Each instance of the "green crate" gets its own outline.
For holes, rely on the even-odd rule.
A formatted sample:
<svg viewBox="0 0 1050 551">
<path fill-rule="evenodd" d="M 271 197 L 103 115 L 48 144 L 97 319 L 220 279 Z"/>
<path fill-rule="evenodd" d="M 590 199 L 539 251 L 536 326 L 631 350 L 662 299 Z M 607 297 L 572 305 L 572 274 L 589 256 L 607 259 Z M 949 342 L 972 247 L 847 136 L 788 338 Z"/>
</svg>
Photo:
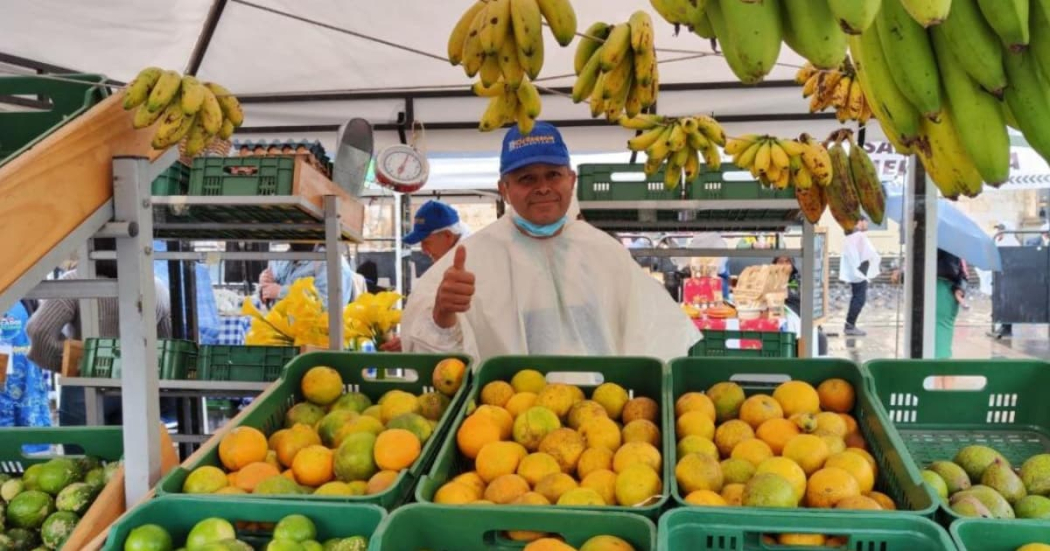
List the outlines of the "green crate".
<svg viewBox="0 0 1050 551">
<path fill-rule="evenodd" d="M 123 451 L 122 426 L 108 427 L 51 427 L 47 428 L 13 427 L 0 429 L 0 473 L 19 476 L 31 465 L 45 462 L 57 456 L 94 456 L 106 461 L 115 461 L 121 459 Z M 26 451 L 23 446 L 41 446 L 48 445 L 50 450 L 40 453 Z"/>
<path fill-rule="evenodd" d="M 1050 363 L 1025 360 L 881 360 L 866 363 L 865 368 L 870 375 L 870 384 L 901 436 L 913 461 L 922 468 L 937 460 L 951 460 L 960 449 L 971 444 L 987 445 L 999 451 L 1015 466 L 1019 466 L 1030 456 L 1050 452 L 1050 410 L 1043 401 L 1042 390 L 1050 387 Z M 971 381 L 985 384 L 980 390 L 939 390 L 926 386 L 927 380 L 937 376 L 977 377 Z M 942 518 L 946 523 L 961 518 L 947 507 L 941 507 Z"/>
<path fill-rule="evenodd" d="M 454 436 L 467 416 L 466 408 L 472 403 L 477 403 L 481 388 L 489 382 L 500 380 L 509 382 L 515 373 L 526 368 L 536 370 L 546 375 L 549 381 L 569 383 L 582 388 L 588 396 L 593 388 L 604 382 L 618 383 L 634 396 L 645 396 L 657 401 L 665 413 L 669 407 L 663 398 L 661 382 L 663 366 L 658 359 L 637 357 L 516 356 L 504 356 L 486 360 L 477 373 L 473 387 L 462 409 L 458 411 L 449 431 L 449 436 L 443 444 L 429 473 L 421 479 L 416 492 L 416 501 L 432 503 L 437 490 L 448 480 L 471 469 L 471 461 L 460 453 Z M 638 513 L 656 519 L 668 500 L 669 484 L 674 471 L 665 469 L 661 476 L 663 487 L 660 500 L 656 503 L 641 507 L 608 506 L 579 508 L 600 511 L 612 511 Z"/>
<path fill-rule="evenodd" d="M 954 551 L 954 546 L 947 532 L 929 519 L 912 516 L 892 516 L 867 512 L 828 511 L 819 516 L 784 510 L 764 510 L 762 515 L 742 514 L 733 509 L 690 508 L 674 510 L 662 516 L 658 528 L 660 551 L 719 551 L 808 550 L 847 549 L 853 551 Z M 807 546 L 782 546 L 763 542 L 762 535 L 782 533 L 836 535 L 849 538 L 847 547 Z"/>
<path fill-rule="evenodd" d="M 199 157 L 194 160 L 189 186 L 189 196 L 258 196 L 291 195 L 293 186 L 295 157 Z"/>
<path fill-rule="evenodd" d="M 994 519 L 962 519 L 952 523 L 950 531 L 959 551 L 1016 551 L 1019 547 L 1031 543 L 1040 543 L 1050 545 L 1050 522 L 1031 520 L 1018 520 L 1006 524 Z"/>
<path fill-rule="evenodd" d="M 571 510 L 562 507 L 554 511 L 540 507 L 519 507 L 509 506 L 465 509 L 461 507 L 413 504 L 401 508 L 389 515 L 380 526 L 370 544 L 369 551 L 401 551 L 423 549 L 435 551 L 482 551 L 489 550 L 520 551 L 526 544 L 511 540 L 501 533 L 511 530 L 535 531 L 561 535 L 570 546 L 578 547 L 595 535 L 612 535 L 624 539 L 637 551 L 655 551 L 657 531 L 652 522 L 644 517 L 624 513 Z"/>
<path fill-rule="evenodd" d="M 723 331 L 713 330 L 702 330 L 703 340 L 699 341 L 690 349 L 689 356 L 696 357 L 755 357 L 778 358 L 794 358 L 796 354 L 796 334 L 789 332 L 767 332 L 727 330 Z M 754 340 L 761 341 L 762 345 L 761 349 L 751 349 L 729 348 L 726 342 L 731 340 Z"/>
<path fill-rule="evenodd" d="M 923 484 L 919 470 L 905 452 L 903 443 L 872 393 L 862 369 L 850 361 L 837 359 L 697 358 L 683 358 L 671 361 L 666 390 L 665 426 L 669 429 L 664 431 L 665 468 L 672 472 L 677 463 L 673 405 L 682 394 L 692 391 L 704 391 L 719 382 L 732 381 L 742 386 L 748 396 L 759 393 L 771 394 L 778 385 L 788 380 L 803 380 L 815 387 L 828 378 L 843 378 L 855 388 L 856 404 L 852 413 L 879 467 L 876 489 L 890 496 L 900 511 L 868 514 L 900 516 L 904 513 L 932 518 L 937 510 L 939 500 Z M 686 505 L 676 483 L 671 485 L 674 498 L 679 505 Z M 798 509 L 806 515 L 823 515 L 831 511 L 814 509 Z M 756 510 L 743 509 L 739 515 L 762 515 Z M 860 512 L 846 511 L 846 515 Z"/>
<path fill-rule="evenodd" d="M 358 505 L 277 501 L 248 501 L 226 496 L 203 497 L 165 496 L 144 502 L 120 518 L 110 529 L 103 551 L 122 551 L 127 537 L 134 528 L 148 524 L 159 525 L 169 532 L 176 547 L 182 544 L 195 524 L 207 518 L 216 517 L 227 519 L 237 527 L 238 538 L 262 550 L 273 534 L 270 525 L 291 514 L 300 514 L 312 519 L 317 529 L 317 538 L 321 543 L 330 538 L 362 535 L 371 539 L 386 513 L 378 506 L 362 504 Z M 247 524 L 266 525 L 254 530 Z"/>
<path fill-rule="evenodd" d="M 0 111 L 0 167 L 4 164 L 39 141 L 70 120 L 82 114 L 109 95 L 105 87 L 95 87 L 90 84 L 105 82 L 105 76 L 90 74 L 63 74 L 63 81 L 30 76 L 0 76 L 0 95 L 19 96 L 41 96 L 51 103 L 51 110 Z"/>
<path fill-rule="evenodd" d="M 269 382 L 278 379 L 285 365 L 299 354 L 299 347 L 216 345 L 200 345 L 198 366 L 198 380 Z"/>
<path fill-rule="evenodd" d="M 579 201 L 611 201 L 678 200 L 685 198 L 684 191 L 688 183 L 671 190 L 666 189 L 663 180 L 665 174 L 661 171 L 651 176 L 644 176 L 642 164 L 581 164 L 578 168 L 577 194 Z M 615 181 L 617 176 L 622 176 L 630 180 Z"/>
<path fill-rule="evenodd" d="M 157 344 L 157 358 L 160 379 L 191 379 L 195 377 L 198 352 L 196 342 L 174 339 L 158 339 Z M 80 366 L 80 373 L 83 377 L 106 378 L 121 378 L 121 356 L 119 339 L 90 338 L 85 340 L 83 354 Z"/>
<path fill-rule="evenodd" d="M 313 366 L 328 366 L 339 371 L 347 391 L 357 391 L 368 395 L 374 402 L 389 390 L 401 390 L 417 394 L 432 389 L 432 374 L 438 363 L 447 358 L 458 358 L 466 364 L 468 377 L 470 372 L 470 357 L 460 355 L 351 353 L 353 352 L 312 352 L 297 357 L 286 366 L 280 380 L 256 399 L 230 423 L 234 426 L 248 426 L 256 428 L 268 435 L 284 427 L 285 414 L 294 404 L 303 400 L 300 388 L 301 377 Z M 469 381 L 465 382 L 453 398 L 430 438 L 423 446 L 418 460 L 408 469 L 402 471 L 393 485 L 379 494 L 363 496 L 320 496 L 304 495 L 258 496 L 250 494 L 237 497 L 247 500 L 281 499 L 303 501 L 374 503 L 391 510 L 409 499 L 416 481 L 430 463 L 467 392 Z M 190 472 L 201 465 L 222 466 L 218 454 L 218 441 L 212 439 L 199 450 L 196 459 L 187 462 L 172 470 L 157 486 L 158 495 L 181 494 L 184 481 Z M 397 369 L 406 370 L 399 375 Z"/>
<path fill-rule="evenodd" d="M 166 170 L 153 181 L 151 185 L 151 194 L 154 196 L 171 196 L 186 195 L 190 178 L 191 169 L 180 161 L 176 161 Z"/>
</svg>

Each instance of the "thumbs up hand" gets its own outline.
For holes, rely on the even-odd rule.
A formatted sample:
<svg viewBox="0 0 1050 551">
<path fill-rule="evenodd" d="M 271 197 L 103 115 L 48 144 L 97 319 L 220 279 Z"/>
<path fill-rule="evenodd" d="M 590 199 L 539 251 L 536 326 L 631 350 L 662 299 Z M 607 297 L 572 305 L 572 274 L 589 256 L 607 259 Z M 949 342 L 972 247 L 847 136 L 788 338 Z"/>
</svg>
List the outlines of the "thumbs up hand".
<svg viewBox="0 0 1050 551">
<path fill-rule="evenodd" d="M 456 323 L 456 313 L 468 312 L 475 289 L 475 275 L 465 269 L 466 251 L 462 246 L 458 246 L 454 252 L 454 258 L 453 265 L 446 270 L 436 295 L 433 313 L 433 319 L 438 326 L 446 329 L 453 327 Z"/>
</svg>

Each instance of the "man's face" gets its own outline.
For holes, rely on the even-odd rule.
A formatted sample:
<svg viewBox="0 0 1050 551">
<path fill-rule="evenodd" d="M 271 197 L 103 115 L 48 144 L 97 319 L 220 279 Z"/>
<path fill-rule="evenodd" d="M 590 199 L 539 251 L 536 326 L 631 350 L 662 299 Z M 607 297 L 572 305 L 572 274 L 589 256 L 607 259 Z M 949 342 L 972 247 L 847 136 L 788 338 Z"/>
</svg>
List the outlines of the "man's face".
<svg viewBox="0 0 1050 551">
<path fill-rule="evenodd" d="M 507 201 L 510 202 L 517 214 L 528 221 L 538 225 L 545 225 L 553 223 L 565 216 L 571 203 L 577 174 L 569 167 L 544 164 L 535 164 L 521 168 L 506 175 L 501 181 L 500 187 Z"/>
<path fill-rule="evenodd" d="M 436 232 L 423 239 L 420 243 L 423 252 L 435 262 L 445 255 L 455 245 L 458 240 L 458 236 L 447 230 Z"/>
</svg>

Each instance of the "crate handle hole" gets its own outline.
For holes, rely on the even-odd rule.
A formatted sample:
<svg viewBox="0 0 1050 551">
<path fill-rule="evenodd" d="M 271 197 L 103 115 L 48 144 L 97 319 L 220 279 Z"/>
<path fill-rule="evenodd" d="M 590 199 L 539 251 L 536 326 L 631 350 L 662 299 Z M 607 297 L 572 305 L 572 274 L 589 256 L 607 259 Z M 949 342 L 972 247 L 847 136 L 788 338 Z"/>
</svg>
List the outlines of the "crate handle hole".
<svg viewBox="0 0 1050 551">
<path fill-rule="evenodd" d="M 561 383 L 580 386 L 596 386 L 605 382 L 603 373 L 597 372 L 569 372 L 553 371 L 547 373 L 546 380 L 550 383 Z"/>
<path fill-rule="evenodd" d="M 7 95 L 13 100 L 21 100 L 34 102 L 32 106 L 25 106 L 21 103 L 17 103 L 4 99 L 0 99 L 0 104 L 16 106 L 19 111 L 30 113 L 47 113 L 53 111 L 55 107 L 53 100 L 47 96 L 39 96 L 35 94 L 16 94 Z"/>
<path fill-rule="evenodd" d="M 231 175 L 252 176 L 258 173 L 259 168 L 254 166 L 226 166 L 222 168 L 224 172 Z"/>
<path fill-rule="evenodd" d="M 980 391 L 985 389 L 987 385 L 987 378 L 983 376 L 929 376 L 924 379 L 923 384 L 923 388 L 928 391 Z"/>
<path fill-rule="evenodd" d="M 755 385 L 778 385 L 793 379 L 788 374 L 740 373 L 731 376 L 730 381 L 740 384 L 743 386 L 750 384 Z"/>
<path fill-rule="evenodd" d="M 643 182 L 647 181 L 647 177 L 644 173 L 630 172 L 615 172 L 610 175 L 610 180 L 613 182 Z"/>
<path fill-rule="evenodd" d="M 420 378 L 419 373 L 415 369 L 388 367 L 386 368 L 366 368 L 362 369 L 362 378 L 369 382 L 386 383 L 409 383 L 418 381 Z"/>
<path fill-rule="evenodd" d="M 42 443 L 22 444 L 20 451 L 23 458 L 34 460 L 86 455 L 86 450 L 81 446 L 77 444 L 65 444 L 41 442 Z"/>
</svg>

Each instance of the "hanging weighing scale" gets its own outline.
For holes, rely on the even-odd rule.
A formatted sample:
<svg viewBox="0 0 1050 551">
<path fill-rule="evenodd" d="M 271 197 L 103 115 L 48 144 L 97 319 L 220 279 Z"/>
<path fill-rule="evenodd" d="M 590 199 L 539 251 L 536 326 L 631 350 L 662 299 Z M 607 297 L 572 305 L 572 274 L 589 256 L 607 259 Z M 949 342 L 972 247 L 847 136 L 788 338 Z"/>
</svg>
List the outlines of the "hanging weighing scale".
<svg viewBox="0 0 1050 551">
<path fill-rule="evenodd" d="M 429 176 L 429 163 L 426 157 L 425 150 L 421 151 L 417 146 L 417 137 L 421 140 L 422 134 L 418 137 L 414 127 L 410 144 L 399 144 L 386 147 L 378 153 L 375 166 L 375 175 L 378 183 L 400 193 L 412 193 L 422 188 L 425 184 Z"/>
</svg>

